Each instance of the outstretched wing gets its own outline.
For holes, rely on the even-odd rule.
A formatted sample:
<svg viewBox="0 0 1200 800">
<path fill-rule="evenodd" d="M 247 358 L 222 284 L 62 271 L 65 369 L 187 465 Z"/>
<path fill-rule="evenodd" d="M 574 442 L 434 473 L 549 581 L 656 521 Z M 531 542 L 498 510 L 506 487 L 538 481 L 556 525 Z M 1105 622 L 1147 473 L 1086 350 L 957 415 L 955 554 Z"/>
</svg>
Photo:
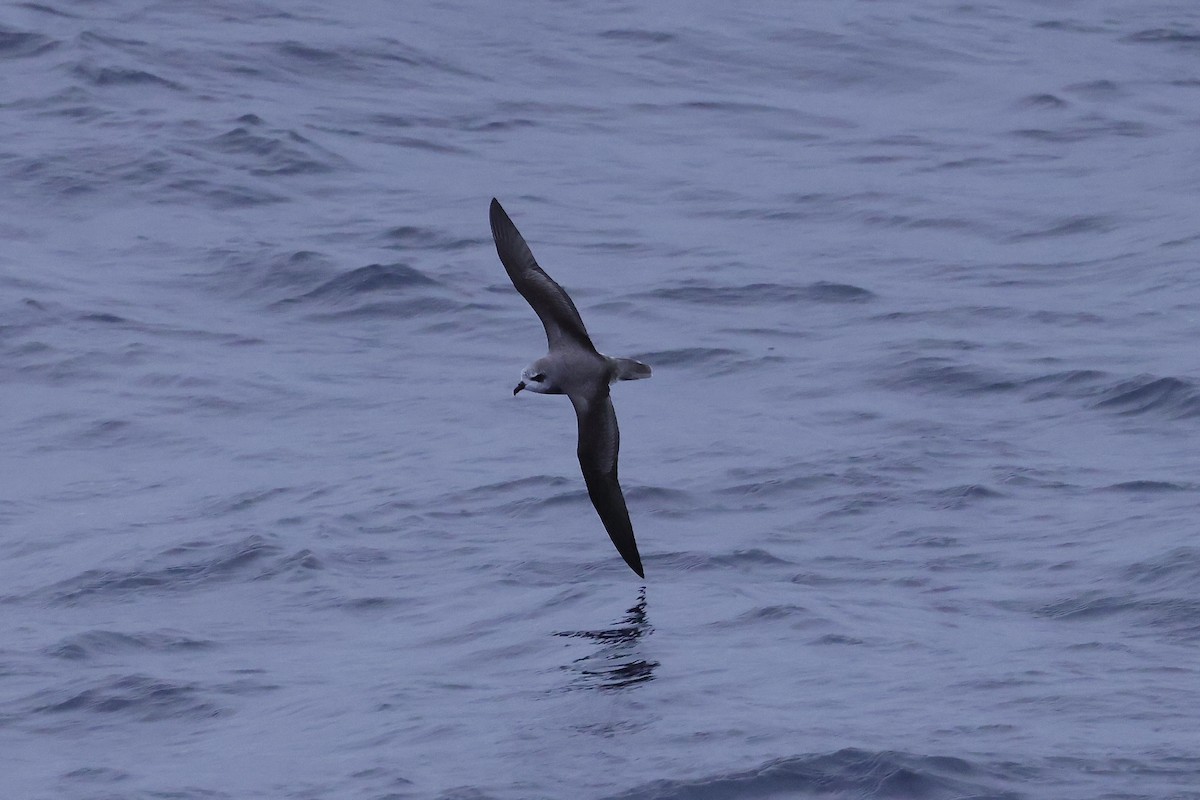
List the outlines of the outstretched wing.
<svg viewBox="0 0 1200 800">
<path fill-rule="evenodd" d="M 617 474 L 619 435 L 617 421 L 607 384 L 603 384 L 595 396 L 570 395 L 577 414 L 579 438 L 577 453 L 590 498 L 613 543 L 624 560 L 639 576 L 645 578 L 628 512 Z"/>
<path fill-rule="evenodd" d="M 567 293 L 539 267 L 529 247 L 498 201 L 493 197 L 490 208 L 490 225 L 499 257 L 518 292 L 527 300 L 542 322 L 551 351 L 567 343 L 596 352 L 577 309 Z"/>
</svg>

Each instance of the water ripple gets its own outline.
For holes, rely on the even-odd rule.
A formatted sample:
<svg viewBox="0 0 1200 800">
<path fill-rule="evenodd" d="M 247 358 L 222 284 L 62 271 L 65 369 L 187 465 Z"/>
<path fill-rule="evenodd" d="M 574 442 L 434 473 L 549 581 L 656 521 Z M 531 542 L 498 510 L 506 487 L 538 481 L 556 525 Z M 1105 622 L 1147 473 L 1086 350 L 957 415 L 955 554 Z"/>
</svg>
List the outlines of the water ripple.
<svg viewBox="0 0 1200 800">
<path fill-rule="evenodd" d="M 955 800 L 966 797 L 993 800 L 1017 800 L 1021 795 L 1006 787 L 1016 775 L 1004 768 L 995 769 L 958 758 L 942 756 L 924 756 L 894 751 L 873 752 L 856 749 L 845 749 L 827 754 L 793 756 L 766 762 L 750 770 L 712 775 L 704 778 L 682 781 L 662 780 L 613 796 L 614 800 L 701 800 L 707 798 L 842 796 L 866 798 L 920 798 L 924 800 Z"/>
</svg>

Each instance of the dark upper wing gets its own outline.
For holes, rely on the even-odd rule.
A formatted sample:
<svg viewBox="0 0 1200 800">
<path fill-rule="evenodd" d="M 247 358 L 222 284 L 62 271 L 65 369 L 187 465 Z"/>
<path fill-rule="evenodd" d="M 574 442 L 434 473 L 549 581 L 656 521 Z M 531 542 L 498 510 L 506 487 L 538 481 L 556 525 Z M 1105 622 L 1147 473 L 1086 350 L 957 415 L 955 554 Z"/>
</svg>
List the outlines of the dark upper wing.
<svg viewBox="0 0 1200 800">
<path fill-rule="evenodd" d="M 527 244 L 497 200 L 493 197 L 490 208 L 490 223 L 498 254 L 514 286 L 529 303 L 540 319 L 545 329 L 550 349 L 554 349 L 564 342 L 570 342 L 596 352 L 578 311 L 567 293 L 539 267 Z"/>
<path fill-rule="evenodd" d="M 645 577 L 628 512 L 617 475 L 617 462 L 619 446 L 619 432 L 615 412 L 606 383 L 595 396 L 588 398 L 578 395 L 570 396 L 578 417 L 579 440 L 577 453 L 589 495 L 612 541 L 625 561 L 640 577 Z"/>
</svg>

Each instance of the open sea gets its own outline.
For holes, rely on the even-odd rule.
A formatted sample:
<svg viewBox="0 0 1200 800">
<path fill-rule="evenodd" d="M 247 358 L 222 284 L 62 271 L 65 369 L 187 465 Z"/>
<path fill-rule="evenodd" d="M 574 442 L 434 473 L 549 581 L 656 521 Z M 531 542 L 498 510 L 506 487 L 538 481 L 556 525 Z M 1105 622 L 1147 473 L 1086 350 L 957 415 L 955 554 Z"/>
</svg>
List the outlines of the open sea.
<svg viewBox="0 0 1200 800">
<path fill-rule="evenodd" d="M 1062 800 L 1200 798 L 1200 6 L 1193 0 L 904 0 L 731 3 L 515 0 L 509 3 L 267 0 L 14 0 L 0 5 L 0 797 L 4 800 L 763 800 L 835 798 Z M 497 260 L 486 213 L 498 196 L 548 273 L 571 292 L 599 349 L 652 364 L 654 378 L 613 387 L 623 438 L 620 472 L 647 574 L 642 582 L 621 562 L 589 502 L 575 456 L 576 419 L 566 398 L 511 393 L 524 366 L 545 352 L 543 330 Z"/>
</svg>

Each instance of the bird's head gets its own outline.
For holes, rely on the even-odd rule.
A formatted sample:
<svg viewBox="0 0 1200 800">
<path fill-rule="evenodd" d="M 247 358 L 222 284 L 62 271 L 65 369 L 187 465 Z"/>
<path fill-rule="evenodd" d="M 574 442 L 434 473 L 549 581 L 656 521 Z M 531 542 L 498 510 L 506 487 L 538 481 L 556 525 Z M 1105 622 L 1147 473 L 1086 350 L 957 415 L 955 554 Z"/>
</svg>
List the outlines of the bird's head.
<svg viewBox="0 0 1200 800">
<path fill-rule="evenodd" d="M 538 393 L 552 393 L 553 389 L 547 377 L 545 366 L 539 360 L 525 368 L 521 374 L 521 379 L 513 391 L 514 396 L 521 391 L 525 389 Z"/>
</svg>

